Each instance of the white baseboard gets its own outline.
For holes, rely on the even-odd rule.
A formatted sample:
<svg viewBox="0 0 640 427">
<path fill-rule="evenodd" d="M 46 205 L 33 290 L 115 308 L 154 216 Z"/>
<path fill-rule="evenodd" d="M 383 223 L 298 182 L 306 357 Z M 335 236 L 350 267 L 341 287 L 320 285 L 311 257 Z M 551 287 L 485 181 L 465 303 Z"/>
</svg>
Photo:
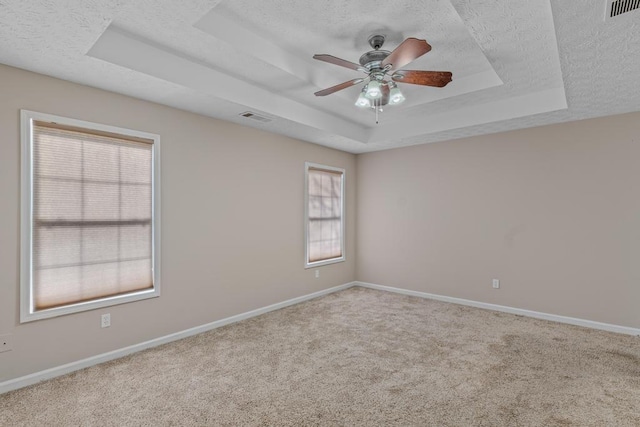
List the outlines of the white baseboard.
<svg viewBox="0 0 640 427">
<path fill-rule="evenodd" d="M 39 382 L 122 357 L 133 353 L 215 329 L 226 325 L 257 316 L 273 311 L 356 286 L 446 302 L 547 320 L 624 334 L 640 336 L 640 329 L 563 316 L 475 301 L 380 285 L 356 281 L 316 292 L 209 323 L 130 346 L 38 372 L 6 381 L 0 383 L 0 394 L 34 384 Z"/>
<path fill-rule="evenodd" d="M 0 394 L 21 388 L 49 379 L 112 360 L 137 352 L 191 336 L 218 328 L 227 325 L 316 298 L 349 288 L 354 286 L 355 282 L 351 282 L 281 302 L 199 326 L 112 351 L 31 374 L 6 381 L 0 383 Z"/>
<path fill-rule="evenodd" d="M 392 287 L 363 282 L 353 282 L 357 286 L 391 292 L 457 304 L 502 312 L 529 317 L 574 325 L 595 329 L 624 334 L 640 336 L 640 329 L 629 327 L 564 316 L 499 305 L 458 298 Z"/>
</svg>

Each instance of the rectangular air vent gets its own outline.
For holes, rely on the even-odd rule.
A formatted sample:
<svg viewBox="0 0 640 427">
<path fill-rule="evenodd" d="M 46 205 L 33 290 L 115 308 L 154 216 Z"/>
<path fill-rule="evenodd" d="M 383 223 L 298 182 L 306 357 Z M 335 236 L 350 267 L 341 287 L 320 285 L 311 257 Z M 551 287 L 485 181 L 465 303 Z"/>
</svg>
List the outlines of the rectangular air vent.
<svg viewBox="0 0 640 427">
<path fill-rule="evenodd" d="M 629 12 L 636 10 L 640 8 L 640 0 L 607 0 L 606 19 L 610 19 Z"/>
<path fill-rule="evenodd" d="M 241 113 L 240 116 L 253 120 L 265 123 L 270 122 L 274 119 L 266 117 L 265 117 L 252 112 L 246 111 L 248 112 Z"/>
</svg>

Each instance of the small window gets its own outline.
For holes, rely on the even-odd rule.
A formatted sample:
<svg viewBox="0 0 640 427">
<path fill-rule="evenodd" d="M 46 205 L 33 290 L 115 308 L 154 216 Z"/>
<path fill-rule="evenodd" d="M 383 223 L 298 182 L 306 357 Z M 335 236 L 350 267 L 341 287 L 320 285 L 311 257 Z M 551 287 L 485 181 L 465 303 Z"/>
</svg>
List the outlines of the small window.
<svg viewBox="0 0 640 427">
<path fill-rule="evenodd" d="M 305 207 L 306 249 L 305 268 L 345 261 L 344 226 L 344 185 L 345 173 L 344 169 L 310 163 L 305 163 Z"/>
<path fill-rule="evenodd" d="M 30 321 L 158 296 L 160 292 L 159 269 L 159 136 L 155 135 L 22 110 L 21 115 L 22 137 L 22 245 L 21 268 L 21 322 Z"/>
</svg>

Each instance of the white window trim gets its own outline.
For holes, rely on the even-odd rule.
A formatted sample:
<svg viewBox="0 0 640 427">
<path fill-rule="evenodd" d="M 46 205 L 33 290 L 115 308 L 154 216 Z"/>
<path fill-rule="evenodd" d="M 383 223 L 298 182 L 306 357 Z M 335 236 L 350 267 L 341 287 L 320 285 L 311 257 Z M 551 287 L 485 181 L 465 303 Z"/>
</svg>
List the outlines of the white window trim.
<svg viewBox="0 0 640 427">
<path fill-rule="evenodd" d="M 345 192 L 346 174 L 345 169 L 305 161 L 304 199 L 304 257 L 304 268 L 307 269 L 346 261 L 345 242 L 346 238 L 345 233 L 345 200 L 344 196 Z M 314 262 L 308 262 L 309 258 L 308 248 L 309 236 L 309 217 L 308 206 L 309 202 L 308 179 L 310 168 L 314 168 L 340 172 L 342 173 L 341 188 L 341 250 L 342 256 L 340 257 Z"/>
<path fill-rule="evenodd" d="M 20 110 L 21 128 L 21 216 L 20 299 L 20 322 L 22 323 L 111 306 L 160 296 L 160 274 L 161 258 L 160 243 L 161 239 L 160 212 L 160 136 L 155 134 L 73 119 L 42 113 L 25 110 Z M 152 244 L 153 289 L 145 290 L 125 295 L 107 297 L 92 301 L 82 302 L 33 312 L 32 276 L 32 251 L 33 197 L 32 166 L 33 121 L 53 122 L 59 124 L 153 140 L 152 155 Z"/>
</svg>

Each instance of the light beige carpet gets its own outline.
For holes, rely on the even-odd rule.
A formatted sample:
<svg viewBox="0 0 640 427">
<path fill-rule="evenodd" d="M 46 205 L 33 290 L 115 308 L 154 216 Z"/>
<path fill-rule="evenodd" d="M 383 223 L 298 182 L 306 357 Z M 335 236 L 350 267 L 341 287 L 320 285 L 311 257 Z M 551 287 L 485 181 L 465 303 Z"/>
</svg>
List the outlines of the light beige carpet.
<svg viewBox="0 0 640 427">
<path fill-rule="evenodd" d="M 361 288 L 354 288 L 271 313 L 0 396 L 0 426 L 126 426 L 130 425 L 265 426 L 568 426 L 640 426 L 640 342 L 637 338 Z"/>
</svg>

